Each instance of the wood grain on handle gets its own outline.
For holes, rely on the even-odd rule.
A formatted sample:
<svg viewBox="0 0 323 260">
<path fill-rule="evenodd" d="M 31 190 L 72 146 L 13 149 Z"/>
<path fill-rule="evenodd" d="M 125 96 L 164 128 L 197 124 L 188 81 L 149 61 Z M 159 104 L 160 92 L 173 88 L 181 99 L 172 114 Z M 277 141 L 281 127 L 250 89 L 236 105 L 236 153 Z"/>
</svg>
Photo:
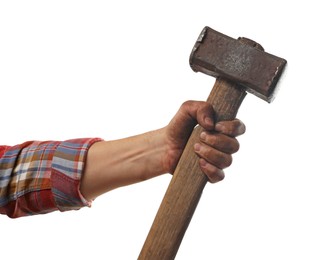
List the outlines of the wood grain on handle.
<svg viewBox="0 0 323 260">
<path fill-rule="evenodd" d="M 174 259 L 186 230 L 193 215 L 207 181 L 206 175 L 202 172 L 199 166 L 198 158 L 193 149 L 194 144 L 199 140 L 199 135 L 203 129 L 198 125 L 192 133 L 180 159 L 175 171 L 156 216 L 142 249 L 138 259 L 143 260 L 167 260 Z M 214 107 L 217 117 L 217 121 L 230 120 L 234 119 L 243 100 L 246 94 L 244 87 L 223 79 L 218 78 L 207 100 Z"/>
</svg>

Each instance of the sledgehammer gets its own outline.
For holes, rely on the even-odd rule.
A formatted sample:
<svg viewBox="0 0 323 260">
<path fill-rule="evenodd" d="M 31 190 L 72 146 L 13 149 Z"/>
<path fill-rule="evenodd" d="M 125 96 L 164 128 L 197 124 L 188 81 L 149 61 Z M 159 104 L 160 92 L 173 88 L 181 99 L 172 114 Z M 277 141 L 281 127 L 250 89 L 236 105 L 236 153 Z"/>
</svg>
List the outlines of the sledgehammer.
<svg viewBox="0 0 323 260">
<path fill-rule="evenodd" d="M 190 64 L 193 70 L 203 72 L 209 75 L 217 77 L 215 84 L 207 100 L 214 107 L 218 121 L 234 119 L 247 91 L 270 103 L 273 99 L 277 83 L 288 61 L 265 52 L 261 45 L 247 38 L 234 39 L 220 33 L 206 26 L 198 38 L 190 57 Z M 156 216 L 138 259 L 163 260 L 174 259 L 187 228 L 193 215 L 207 181 L 199 166 L 198 157 L 194 152 L 193 147 L 202 131 L 201 127 L 197 126 L 192 133 L 183 152 Z"/>
</svg>

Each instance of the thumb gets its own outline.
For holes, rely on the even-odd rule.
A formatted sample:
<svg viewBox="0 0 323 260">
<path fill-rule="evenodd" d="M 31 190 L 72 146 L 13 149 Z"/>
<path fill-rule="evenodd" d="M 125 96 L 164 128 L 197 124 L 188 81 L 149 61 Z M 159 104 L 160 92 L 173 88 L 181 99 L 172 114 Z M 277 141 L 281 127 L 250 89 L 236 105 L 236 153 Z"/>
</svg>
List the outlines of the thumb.
<svg viewBox="0 0 323 260">
<path fill-rule="evenodd" d="M 184 140 L 188 138 L 193 130 L 197 123 L 201 125 L 205 129 L 210 131 L 214 130 L 215 120 L 215 113 L 213 107 L 209 103 L 202 101 L 187 101 L 182 104 L 180 108 L 169 124 L 169 128 L 174 135 L 175 139 Z"/>
<path fill-rule="evenodd" d="M 214 130 L 215 120 L 216 117 L 215 112 L 211 104 L 208 103 L 203 101 L 186 101 L 186 102 L 182 104 L 181 108 L 179 110 L 179 115 L 180 115 L 184 125 L 185 125 L 186 123 L 187 127 L 192 127 L 192 130 L 197 123 L 207 130 Z"/>
</svg>

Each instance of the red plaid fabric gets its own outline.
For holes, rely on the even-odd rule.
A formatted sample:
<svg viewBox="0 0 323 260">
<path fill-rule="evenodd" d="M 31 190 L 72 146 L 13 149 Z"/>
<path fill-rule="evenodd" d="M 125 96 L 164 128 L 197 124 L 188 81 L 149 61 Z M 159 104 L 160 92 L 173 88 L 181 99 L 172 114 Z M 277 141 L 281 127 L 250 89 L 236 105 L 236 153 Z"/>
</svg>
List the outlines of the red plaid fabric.
<svg viewBox="0 0 323 260">
<path fill-rule="evenodd" d="M 102 140 L 98 138 L 87 138 L 85 139 L 75 139 L 62 142 L 54 141 L 41 142 L 33 141 L 10 147 L 6 146 L 0 146 L 0 213 L 5 214 L 12 218 L 38 214 L 42 214 L 58 210 L 62 211 L 79 209 L 85 206 L 90 206 L 91 202 L 85 200 L 79 190 L 80 182 L 83 172 L 87 153 L 89 148 L 92 144 Z"/>
</svg>

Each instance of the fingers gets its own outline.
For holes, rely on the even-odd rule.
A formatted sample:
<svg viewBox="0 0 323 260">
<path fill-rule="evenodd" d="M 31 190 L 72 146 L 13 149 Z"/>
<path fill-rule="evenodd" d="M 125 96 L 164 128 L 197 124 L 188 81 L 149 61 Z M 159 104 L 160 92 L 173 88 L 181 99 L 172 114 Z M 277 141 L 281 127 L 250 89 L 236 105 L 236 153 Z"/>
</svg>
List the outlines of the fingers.
<svg viewBox="0 0 323 260">
<path fill-rule="evenodd" d="M 218 122 L 215 126 L 215 130 L 221 133 L 232 137 L 236 137 L 245 133 L 246 129 L 246 128 L 243 122 L 238 119 L 235 119 L 231 121 L 226 121 Z"/>
<path fill-rule="evenodd" d="M 196 153 L 200 158 L 199 160 L 200 166 L 202 170 L 206 175 L 211 183 L 214 183 L 223 180 L 224 176 L 225 176 L 223 170 L 228 167 L 232 164 L 232 154 L 236 153 L 239 149 L 239 143 L 235 137 L 240 135 L 245 132 L 245 126 L 240 120 L 236 119 L 232 121 L 226 121 L 217 123 L 215 127 L 216 131 L 203 131 L 200 135 L 200 141 L 194 145 L 194 149 Z"/>
<path fill-rule="evenodd" d="M 197 143 L 194 146 L 194 147 L 195 152 L 200 156 L 198 157 L 202 158 L 209 163 L 220 169 L 223 169 L 229 167 L 232 163 L 232 155 L 230 154 L 225 153 L 219 150 L 213 148 L 209 146 L 202 143 Z"/>
<path fill-rule="evenodd" d="M 200 158 L 199 161 L 201 169 L 207 176 L 210 182 L 214 183 L 220 181 L 224 178 L 224 174 L 223 170 L 231 165 L 232 161 L 232 154 L 239 150 L 239 144 L 235 137 L 243 134 L 245 132 L 246 128 L 243 122 L 237 119 L 230 121 L 222 121 L 215 124 L 216 116 L 214 109 L 209 103 L 200 101 L 186 101 L 180 108 L 177 113 L 168 126 L 168 132 L 171 140 L 177 142 L 175 146 L 176 147 L 184 148 L 186 142 L 192 130 L 197 123 L 206 130 L 201 133 L 199 142 L 195 144 L 194 148 L 196 153 Z"/>
<path fill-rule="evenodd" d="M 228 154 L 232 154 L 237 152 L 239 149 L 239 143 L 236 138 L 225 135 L 226 134 L 203 131 L 200 136 L 200 138 L 201 142 L 208 146 L 218 150 Z"/>
<path fill-rule="evenodd" d="M 194 146 L 195 153 L 200 157 L 199 161 L 201 169 L 206 175 L 208 178 L 209 182 L 214 183 L 220 181 L 224 179 L 224 174 L 223 169 L 229 167 L 232 163 L 232 157 L 230 153 L 225 153 L 221 151 L 210 146 L 203 142 L 199 143 L 196 143 Z"/>
<path fill-rule="evenodd" d="M 210 131 L 215 130 L 224 134 L 234 137 L 241 135 L 245 132 L 246 128 L 243 122 L 238 119 L 235 119 L 231 121 L 222 121 L 217 123 L 214 128 L 215 119 L 216 117 L 215 112 L 211 104 L 201 101 L 187 101 L 183 103 L 178 112 L 178 116 L 177 117 L 178 121 L 183 123 L 183 127 L 184 125 L 191 126 L 195 126 L 197 122 L 200 125 L 205 129 Z"/>
<path fill-rule="evenodd" d="M 202 170 L 206 175 L 208 178 L 209 182 L 214 183 L 221 181 L 224 179 L 225 175 L 222 169 L 220 169 L 213 165 L 207 162 L 205 159 L 201 158 L 199 161 L 200 166 Z"/>
</svg>

